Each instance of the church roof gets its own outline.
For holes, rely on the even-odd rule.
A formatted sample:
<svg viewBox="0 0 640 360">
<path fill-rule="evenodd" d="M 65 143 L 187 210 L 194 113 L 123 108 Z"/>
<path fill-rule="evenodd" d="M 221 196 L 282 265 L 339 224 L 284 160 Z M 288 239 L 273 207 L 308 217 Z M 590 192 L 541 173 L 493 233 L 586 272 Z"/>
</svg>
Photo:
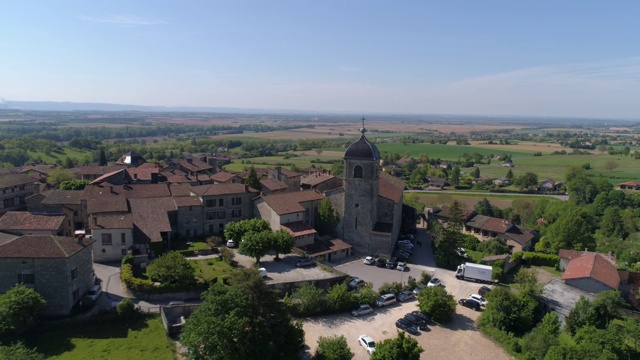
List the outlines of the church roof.
<svg viewBox="0 0 640 360">
<path fill-rule="evenodd" d="M 360 159 L 379 160 L 380 156 L 379 152 L 376 146 L 367 140 L 363 133 L 358 141 L 351 144 L 347 149 L 344 156 L 345 158 Z"/>
</svg>

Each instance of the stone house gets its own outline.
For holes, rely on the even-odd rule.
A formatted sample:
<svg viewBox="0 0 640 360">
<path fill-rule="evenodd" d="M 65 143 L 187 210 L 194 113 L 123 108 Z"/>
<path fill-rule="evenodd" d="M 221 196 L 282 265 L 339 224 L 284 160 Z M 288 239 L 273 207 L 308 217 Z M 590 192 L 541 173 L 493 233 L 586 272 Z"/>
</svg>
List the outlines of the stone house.
<svg viewBox="0 0 640 360">
<path fill-rule="evenodd" d="M 192 195 L 197 196 L 203 204 L 204 224 L 202 228 L 205 234 L 210 235 L 219 235 L 223 233 L 225 227 L 228 222 L 249 219 L 254 217 L 252 200 L 259 195 L 258 190 L 252 188 L 247 185 L 230 183 L 232 184 L 215 184 L 196 186 L 191 188 Z"/>
<path fill-rule="evenodd" d="M 51 190 L 38 193 L 26 199 L 27 203 L 28 211 L 34 213 L 57 215 L 64 215 L 72 221 L 72 231 L 85 228 L 86 215 L 85 210 L 82 205 L 81 198 L 84 191 L 78 190 Z"/>
<path fill-rule="evenodd" d="M 306 190 L 312 189 L 316 190 L 321 193 L 342 187 L 343 183 L 341 179 L 327 172 L 315 172 L 301 178 L 301 189 Z"/>
<path fill-rule="evenodd" d="M 43 311 L 43 315 L 53 317 L 66 316 L 70 315 L 72 309 L 95 282 L 93 267 L 92 249 L 93 239 L 83 238 L 62 237 L 53 235 L 26 235 L 12 238 L 5 236 L 0 237 L 0 292 L 4 293 L 17 284 L 21 283 L 39 293 L 46 301 L 46 305 Z"/>
<path fill-rule="evenodd" d="M 44 215 L 34 214 L 27 212 L 19 212 L 9 211 L 0 217 L 0 231 L 20 235 L 50 235 L 73 236 L 73 227 L 70 219 L 63 215 Z"/>
<path fill-rule="evenodd" d="M 236 174 L 238 173 L 221 170 L 220 169 L 217 173 L 209 176 L 210 180 L 215 184 L 236 183 L 241 183 L 242 179 Z"/>
<path fill-rule="evenodd" d="M 110 214 L 103 213 L 92 215 L 89 220 L 89 227 L 92 238 L 96 240 L 93 249 L 93 257 L 96 262 L 109 262 L 120 261 L 123 256 L 134 249 L 132 216 L 130 213 Z"/>
<path fill-rule="evenodd" d="M 258 198 L 254 202 L 256 216 L 268 222 L 272 230 L 276 231 L 282 228 L 292 234 L 296 240 L 296 247 L 308 245 L 313 243 L 317 232 L 314 228 L 318 215 L 317 210 L 320 203 L 325 196 L 313 190 L 295 192 L 269 195 L 263 194 Z"/>
<path fill-rule="evenodd" d="M 0 214 L 11 211 L 26 209 L 26 198 L 39 192 L 39 187 L 37 182 L 31 177 L 25 174 L 0 174 Z"/>
<path fill-rule="evenodd" d="M 463 233 L 470 234 L 482 241 L 486 241 L 498 237 L 505 241 L 512 252 L 523 251 L 529 250 L 537 237 L 537 232 L 533 230 L 512 223 L 503 219 L 482 215 L 472 212 L 466 219 L 463 229 Z"/>
</svg>

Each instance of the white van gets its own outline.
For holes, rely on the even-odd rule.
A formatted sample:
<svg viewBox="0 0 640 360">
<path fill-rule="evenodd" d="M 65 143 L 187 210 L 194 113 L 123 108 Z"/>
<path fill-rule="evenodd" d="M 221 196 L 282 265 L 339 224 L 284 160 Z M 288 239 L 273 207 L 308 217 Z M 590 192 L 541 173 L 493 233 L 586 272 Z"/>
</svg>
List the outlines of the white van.
<svg viewBox="0 0 640 360">
<path fill-rule="evenodd" d="M 259 271 L 259 275 L 263 278 L 264 278 L 268 277 L 268 273 L 266 269 L 264 268 L 259 268 L 258 271 Z"/>
<path fill-rule="evenodd" d="M 393 294 L 385 294 L 380 296 L 378 300 L 376 302 L 376 306 L 381 307 L 388 306 L 396 303 L 396 296 Z"/>
<path fill-rule="evenodd" d="M 88 290 L 88 291 L 86 295 L 88 299 L 95 302 L 98 299 L 102 292 L 101 290 L 101 286 L 98 284 L 93 286 Z"/>
</svg>

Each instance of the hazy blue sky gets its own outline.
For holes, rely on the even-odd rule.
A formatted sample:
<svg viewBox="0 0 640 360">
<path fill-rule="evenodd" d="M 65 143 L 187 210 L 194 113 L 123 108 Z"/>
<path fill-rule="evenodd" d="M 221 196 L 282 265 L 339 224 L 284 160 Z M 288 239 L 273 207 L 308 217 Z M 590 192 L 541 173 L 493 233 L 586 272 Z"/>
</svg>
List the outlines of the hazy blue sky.
<svg viewBox="0 0 640 360">
<path fill-rule="evenodd" d="M 640 119 L 640 1 L 424 1 L 236 1 L 55 1 L 0 1 L 0 98 L 17 101 L 37 100 L 179 106 L 203 106 L 331 111 L 505 115 L 530 115 L 629 118 Z"/>
</svg>

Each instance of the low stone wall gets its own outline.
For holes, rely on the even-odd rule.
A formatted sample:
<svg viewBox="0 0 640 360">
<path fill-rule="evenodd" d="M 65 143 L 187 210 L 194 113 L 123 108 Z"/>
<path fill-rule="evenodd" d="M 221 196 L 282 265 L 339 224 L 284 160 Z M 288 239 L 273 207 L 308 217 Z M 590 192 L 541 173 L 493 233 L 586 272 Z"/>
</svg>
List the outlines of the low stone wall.
<svg viewBox="0 0 640 360">
<path fill-rule="evenodd" d="M 335 277 L 323 279 L 313 279 L 285 282 L 269 283 L 268 285 L 273 288 L 277 290 L 282 294 L 284 294 L 296 288 L 305 283 L 311 283 L 320 288 L 325 289 L 329 289 L 332 285 L 343 283 L 348 276 L 343 274 Z"/>
<path fill-rule="evenodd" d="M 153 294 L 135 291 L 128 289 L 133 294 L 135 298 L 148 301 L 154 302 L 158 302 L 180 300 L 186 301 L 193 300 L 200 300 L 201 298 L 202 290 L 198 291 L 180 292 L 175 293 Z"/>
</svg>

